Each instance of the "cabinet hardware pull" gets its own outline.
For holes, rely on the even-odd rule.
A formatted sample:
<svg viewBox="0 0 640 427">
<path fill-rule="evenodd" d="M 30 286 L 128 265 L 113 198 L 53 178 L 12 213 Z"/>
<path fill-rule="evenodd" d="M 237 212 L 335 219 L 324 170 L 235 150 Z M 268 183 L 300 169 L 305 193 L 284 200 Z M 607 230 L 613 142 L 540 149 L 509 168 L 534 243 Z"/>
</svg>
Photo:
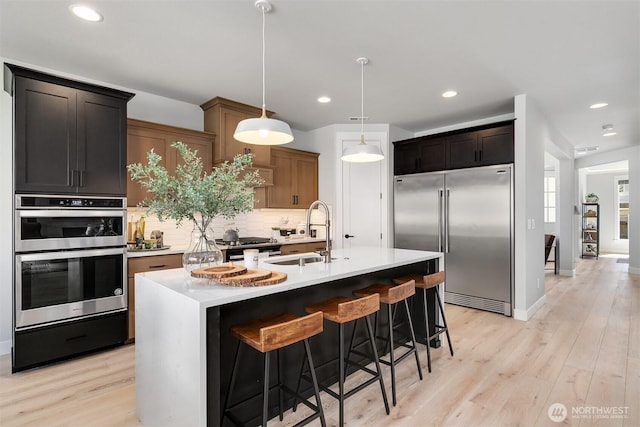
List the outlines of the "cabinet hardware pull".
<svg viewBox="0 0 640 427">
<path fill-rule="evenodd" d="M 167 266 L 165 264 L 161 264 L 159 265 L 150 265 L 149 268 L 162 268 Z"/>
<path fill-rule="evenodd" d="M 66 338 L 66 340 L 67 342 L 74 341 L 87 338 L 87 336 L 86 334 L 82 334 L 82 335 Z"/>
</svg>

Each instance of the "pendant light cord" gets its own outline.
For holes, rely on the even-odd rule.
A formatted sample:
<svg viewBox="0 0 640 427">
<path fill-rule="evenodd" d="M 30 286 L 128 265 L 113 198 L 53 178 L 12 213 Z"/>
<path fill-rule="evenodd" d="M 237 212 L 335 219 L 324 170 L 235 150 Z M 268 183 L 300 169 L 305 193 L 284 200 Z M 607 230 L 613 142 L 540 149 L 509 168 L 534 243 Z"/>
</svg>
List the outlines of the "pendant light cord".
<svg viewBox="0 0 640 427">
<path fill-rule="evenodd" d="M 262 67 L 262 118 L 266 117 L 266 105 L 265 72 L 265 52 L 266 48 L 265 37 L 266 15 L 266 11 L 264 7 L 262 7 Z"/>
<path fill-rule="evenodd" d="M 364 66 L 365 62 L 363 59 L 361 62 L 360 60 L 361 68 L 361 144 L 365 144 L 364 131 Z"/>
</svg>

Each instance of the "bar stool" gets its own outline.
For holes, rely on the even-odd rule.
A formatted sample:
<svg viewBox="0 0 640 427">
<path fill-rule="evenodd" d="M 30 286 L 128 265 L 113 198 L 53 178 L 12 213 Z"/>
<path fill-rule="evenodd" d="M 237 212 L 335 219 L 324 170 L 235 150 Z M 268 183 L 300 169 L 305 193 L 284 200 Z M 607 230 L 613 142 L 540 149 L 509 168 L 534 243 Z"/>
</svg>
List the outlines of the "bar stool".
<svg viewBox="0 0 640 427">
<path fill-rule="evenodd" d="M 353 292 L 354 296 L 365 297 L 374 294 L 378 294 L 380 298 L 380 302 L 386 305 L 389 323 L 387 342 L 389 346 L 389 361 L 380 358 L 380 362 L 391 367 L 392 395 L 392 400 L 394 407 L 396 404 L 396 390 L 395 367 L 396 363 L 400 362 L 412 354 L 414 354 L 420 380 L 423 380 L 418 354 L 414 330 L 409 309 L 408 298 L 415 294 L 415 280 L 410 280 L 397 286 L 381 284 L 375 284 L 370 286 Z M 404 302 L 405 311 L 407 316 L 412 345 L 408 345 L 405 341 L 396 341 L 394 338 L 394 320 L 397 304 Z M 394 349 L 397 344 L 408 349 L 406 352 L 396 359 Z"/>
<path fill-rule="evenodd" d="M 295 396 L 296 400 L 301 397 L 301 402 L 316 412 L 297 424 L 304 425 L 319 417 L 322 425 L 326 427 L 316 376 L 308 340 L 312 336 L 323 331 L 323 320 L 321 311 L 301 317 L 288 313 L 278 314 L 243 324 L 232 326 L 231 332 L 238 340 L 231 376 L 229 389 L 225 401 L 222 413 L 221 424 L 226 415 L 235 425 L 241 424 L 234 415 L 230 412 L 231 408 L 236 407 L 255 397 L 259 394 L 237 403 L 228 405 L 235 386 L 240 347 L 243 342 L 258 351 L 264 354 L 264 360 L 262 426 L 266 427 L 268 419 L 268 409 L 269 391 L 273 388 L 277 388 L 279 395 L 279 412 L 280 420 L 283 421 L 283 391 Z M 306 357 L 306 361 L 310 368 L 311 380 L 314 389 L 316 401 L 315 405 L 300 396 L 281 382 L 280 371 L 280 349 L 296 343 L 303 341 Z M 270 354 L 276 350 L 278 383 L 271 388 L 269 385 Z"/>
<path fill-rule="evenodd" d="M 379 382 L 387 416 L 390 412 L 388 402 L 380 367 L 378 354 L 375 344 L 374 335 L 368 315 L 378 312 L 380 298 L 378 294 L 356 299 L 340 296 L 321 302 L 305 306 L 305 312 L 314 313 L 322 312 L 325 319 L 338 324 L 338 374 L 339 392 L 337 393 L 327 387 L 320 386 L 324 391 L 339 401 L 339 427 L 344 426 L 344 400 L 376 381 Z M 354 332 L 357 327 L 358 321 L 364 318 L 375 364 L 376 372 L 364 366 L 344 357 L 344 324 L 354 321 Z M 371 378 L 346 393 L 344 389 L 345 369 L 350 364 L 370 374 Z M 296 406 L 294 402 L 294 411 Z"/>
<path fill-rule="evenodd" d="M 431 364 L 430 341 L 442 333 L 446 334 L 451 356 L 454 355 L 449 332 L 439 292 L 439 285 L 445 282 L 445 272 L 441 271 L 436 273 L 426 275 L 412 274 L 393 279 L 393 282 L 397 284 L 404 283 L 409 280 L 415 280 L 415 287 L 423 290 L 423 300 L 425 320 L 426 342 L 428 365 L 428 371 L 431 372 Z M 434 334 L 429 334 L 428 317 L 427 290 L 435 288 L 436 301 L 442 318 L 443 325 L 438 325 L 436 320 Z"/>
</svg>

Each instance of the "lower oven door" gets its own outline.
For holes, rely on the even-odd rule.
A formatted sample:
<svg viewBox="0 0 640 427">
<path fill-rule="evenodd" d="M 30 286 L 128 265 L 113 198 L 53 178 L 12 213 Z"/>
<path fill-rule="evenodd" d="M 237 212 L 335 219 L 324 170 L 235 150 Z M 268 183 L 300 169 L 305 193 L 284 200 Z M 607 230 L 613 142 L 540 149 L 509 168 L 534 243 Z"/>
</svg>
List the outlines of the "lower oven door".
<svg viewBox="0 0 640 427">
<path fill-rule="evenodd" d="M 23 254 L 16 255 L 15 272 L 15 327 L 18 329 L 57 322 L 80 317 L 126 309 L 127 305 L 126 270 L 126 248 L 115 248 Z"/>
</svg>

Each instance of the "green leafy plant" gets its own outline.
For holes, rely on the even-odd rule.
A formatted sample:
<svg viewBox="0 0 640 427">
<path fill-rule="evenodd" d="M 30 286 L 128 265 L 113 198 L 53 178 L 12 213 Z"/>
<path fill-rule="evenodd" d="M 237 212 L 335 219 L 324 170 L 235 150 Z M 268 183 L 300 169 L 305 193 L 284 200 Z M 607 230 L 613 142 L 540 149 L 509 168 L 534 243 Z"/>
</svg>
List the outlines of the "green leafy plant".
<svg viewBox="0 0 640 427">
<path fill-rule="evenodd" d="M 160 221 L 172 218 L 179 225 L 186 219 L 191 220 L 200 230 L 204 234 L 212 219 L 218 216 L 230 219 L 238 214 L 252 211 L 254 204 L 254 187 L 264 182 L 260 177 L 258 171 L 245 172 L 245 168 L 252 167 L 253 154 L 236 155 L 232 162 L 226 162 L 213 168 L 211 172 L 204 171 L 201 158 L 197 156 L 197 151 L 190 150 L 182 141 L 176 141 L 171 144 L 177 151 L 183 162 L 176 167 L 175 174 L 171 174 L 159 163 L 163 158 L 152 150 L 147 153 L 147 165 L 136 163 L 127 166 L 132 180 L 140 183 L 151 195 L 140 204 L 147 206 L 149 214 L 155 214 Z"/>
</svg>

